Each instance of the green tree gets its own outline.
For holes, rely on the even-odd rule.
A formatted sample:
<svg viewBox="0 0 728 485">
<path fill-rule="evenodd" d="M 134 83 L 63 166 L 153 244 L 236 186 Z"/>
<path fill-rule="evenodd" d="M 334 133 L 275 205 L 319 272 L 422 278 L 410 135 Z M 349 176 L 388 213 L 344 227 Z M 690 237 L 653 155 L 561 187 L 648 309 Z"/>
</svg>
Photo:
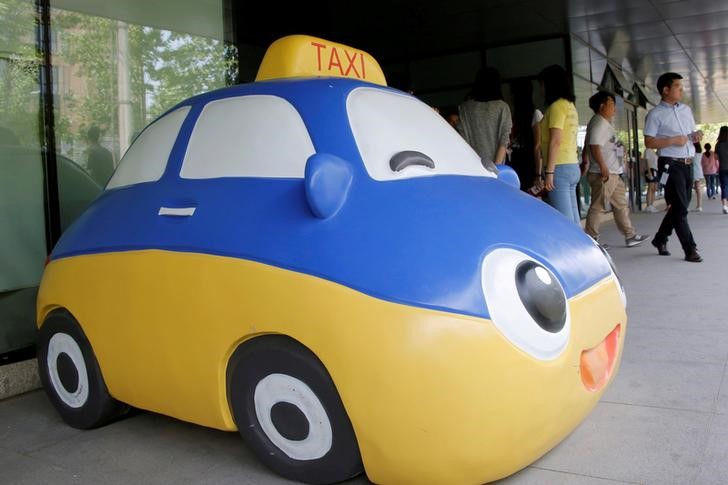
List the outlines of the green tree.
<svg viewBox="0 0 728 485">
<path fill-rule="evenodd" d="M 36 52 L 34 32 L 35 24 L 35 8 L 33 3 L 28 1 L 11 0 L 0 2 L 0 124 L 14 132 L 23 144 L 39 145 L 39 79 L 40 59 Z"/>
<path fill-rule="evenodd" d="M 146 72 L 154 87 L 151 106 L 148 107 L 153 118 L 187 97 L 221 87 L 226 85 L 231 70 L 235 70 L 235 60 L 230 58 L 222 41 L 171 32 L 163 32 L 153 51 L 155 57 L 153 63 L 147 63 Z"/>
<path fill-rule="evenodd" d="M 718 136 L 719 130 L 722 125 L 728 124 L 724 122 L 722 123 L 705 123 L 697 125 L 698 129 L 702 131 L 704 135 L 702 140 L 702 144 L 709 143 L 714 147 Z"/>
<path fill-rule="evenodd" d="M 234 78 L 236 72 L 235 55 L 231 55 L 230 49 L 222 41 L 135 25 L 128 25 L 128 62 L 133 119 L 132 131 L 137 132 L 156 117 L 175 104 L 190 96 L 224 86 L 228 78 Z M 117 21 L 70 12 L 59 11 L 54 13 L 54 27 L 60 34 L 58 62 L 65 69 L 70 69 L 77 85 L 82 81 L 86 87 L 82 97 L 73 91 L 64 95 L 63 108 L 58 118 L 66 121 L 66 130 L 58 134 L 67 143 L 74 143 L 89 126 L 94 125 L 111 134 L 117 133 L 118 123 Z"/>
</svg>

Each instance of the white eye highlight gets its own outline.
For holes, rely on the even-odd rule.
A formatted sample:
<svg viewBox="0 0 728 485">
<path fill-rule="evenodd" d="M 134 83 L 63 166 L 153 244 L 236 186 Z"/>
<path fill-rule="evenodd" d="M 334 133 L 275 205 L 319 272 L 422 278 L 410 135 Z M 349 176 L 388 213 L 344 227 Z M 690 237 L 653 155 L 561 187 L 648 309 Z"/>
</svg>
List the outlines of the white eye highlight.
<svg viewBox="0 0 728 485">
<path fill-rule="evenodd" d="M 516 346 L 530 355 L 541 360 L 551 360 L 556 358 L 565 348 L 569 338 L 570 328 L 569 310 L 565 293 L 558 279 L 543 265 L 531 257 L 519 251 L 508 248 L 498 248 L 489 253 L 483 261 L 481 276 L 484 295 L 493 323 L 504 336 Z"/>
<path fill-rule="evenodd" d="M 537 266 L 535 269 L 535 273 L 539 280 L 546 285 L 550 285 L 552 282 L 552 280 L 547 270 L 546 271 L 543 267 Z"/>
</svg>

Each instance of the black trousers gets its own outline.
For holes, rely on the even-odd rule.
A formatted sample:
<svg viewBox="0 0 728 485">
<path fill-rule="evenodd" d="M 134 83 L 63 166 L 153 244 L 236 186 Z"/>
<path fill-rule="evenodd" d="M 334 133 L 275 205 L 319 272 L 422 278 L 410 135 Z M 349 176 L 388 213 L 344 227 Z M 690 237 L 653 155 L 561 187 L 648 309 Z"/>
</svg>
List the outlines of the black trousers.
<svg viewBox="0 0 728 485">
<path fill-rule="evenodd" d="M 695 250 L 696 244 L 687 221 L 688 209 L 690 202 L 693 183 L 692 166 L 682 163 L 668 162 L 661 158 L 657 160 L 661 170 L 667 162 L 669 176 L 665 188 L 665 200 L 670 207 L 666 214 L 654 239 L 656 244 L 665 244 L 674 229 L 686 254 Z"/>
</svg>

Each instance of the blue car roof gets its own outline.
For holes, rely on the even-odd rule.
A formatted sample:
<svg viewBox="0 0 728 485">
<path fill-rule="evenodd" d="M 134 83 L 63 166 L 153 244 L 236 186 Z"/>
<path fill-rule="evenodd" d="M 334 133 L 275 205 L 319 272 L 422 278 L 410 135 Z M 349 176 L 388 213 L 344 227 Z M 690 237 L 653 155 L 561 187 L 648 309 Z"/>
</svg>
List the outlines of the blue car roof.
<svg viewBox="0 0 728 485">
<path fill-rule="evenodd" d="M 62 238 L 52 254 L 53 259 L 83 254 L 146 249 L 198 252 L 253 260 L 328 279 L 385 300 L 488 318 L 489 314 L 480 283 L 480 265 L 485 254 L 497 247 L 513 247 L 544 263 L 559 278 L 569 298 L 611 274 L 605 257 L 581 229 L 541 202 L 493 178 L 446 175 L 381 182 L 371 179 L 365 169 L 349 124 L 346 106 L 347 95 L 355 88 L 364 86 L 390 90 L 361 81 L 326 78 L 320 79 L 270 81 L 231 87 L 197 96 L 177 105 L 193 107 L 182 127 L 163 178 L 157 182 L 134 185 L 105 192 Z M 349 162 L 355 176 L 346 203 L 335 217 L 324 220 L 314 217 L 307 203 L 303 179 L 229 178 L 195 180 L 179 178 L 182 161 L 195 120 L 205 103 L 218 99 L 251 94 L 271 94 L 285 98 L 298 110 L 310 134 L 316 151 L 331 153 Z M 160 205 L 169 198 L 197 203 L 195 217 L 183 223 L 172 223 L 156 214 Z"/>
</svg>

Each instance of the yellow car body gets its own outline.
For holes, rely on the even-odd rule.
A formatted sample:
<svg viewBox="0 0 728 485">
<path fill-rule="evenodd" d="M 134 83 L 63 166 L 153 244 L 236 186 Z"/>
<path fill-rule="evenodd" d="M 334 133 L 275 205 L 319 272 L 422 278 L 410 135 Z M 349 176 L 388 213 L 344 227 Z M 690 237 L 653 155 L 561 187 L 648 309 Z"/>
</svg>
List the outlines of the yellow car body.
<svg viewBox="0 0 728 485">
<path fill-rule="evenodd" d="M 131 405 L 217 429 L 236 430 L 227 397 L 226 372 L 229 357 L 239 344 L 262 334 L 287 334 L 316 353 L 331 375 L 353 425 L 368 476 L 374 483 L 480 483 L 504 477 L 536 460 L 572 431 L 597 403 L 603 390 L 589 391 L 582 380 L 582 353 L 599 346 L 617 326 L 617 352 L 608 374 L 616 373 L 626 328 L 626 316 L 615 277 L 609 277 L 568 301 L 573 327 L 568 345 L 558 358 L 543 362 L 514 347 L 487 319 L 420 308 L 380 300 L 320 278 L 249 261 L 201 254 L 146 250 L 68 257 L 48 264 L 38 298 L 38 325 L 53 309 L 63 306 L 77 319 L 92 345 L 111 396 Z"/>
</svg>

